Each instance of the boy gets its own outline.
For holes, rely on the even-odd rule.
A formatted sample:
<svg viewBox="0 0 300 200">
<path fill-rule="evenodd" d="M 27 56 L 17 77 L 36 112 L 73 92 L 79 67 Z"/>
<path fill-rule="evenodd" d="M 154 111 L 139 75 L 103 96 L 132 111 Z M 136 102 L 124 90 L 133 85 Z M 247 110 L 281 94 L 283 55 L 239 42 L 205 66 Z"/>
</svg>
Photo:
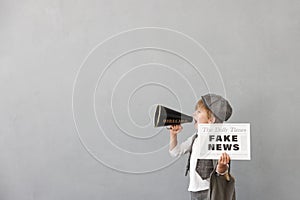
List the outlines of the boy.
<svg viewBox="0 0 300 200">
<path fill-rule="evenodd" d="M 173 125 L 170 129 L 170 153 L 172 157 L 180 156 L 184 154 L 189 152 L 190 154 L 187 165 L 186 176 L 188 171 L 190 171 L 189 178 L 190 176 L 189 189 L 191 196 L 191 200 L 206 200 L 207 198 L 209 186 L 209 176 L 214 168 L 212 160 L 206 160 L 198 159 L 198 155 L 200 154 L 200 148 L 199 146 L 200 142 L 197 137 L 197 133 L 190 137 L 184 142 L 179 145 L 177 143 L 177 135 L 182 129 L 182 125 Z M 222 97 L 218 95 L 214 94 L 206 94 L 199 100 L 196 106 L 193 116 L 195 123 L 194 125 L 197 130 L 198 128 L 198 124 L 205 123 L 222 123 L 230 118 L 232 113 L 232 109 L 228 101 Z M 229 155 L 227 153 L 223 153 L 220 157 L 218 161 L 218 165 L 216 169 L 217 173 L 224 176 L 227 172 L 230 159 Z"/>
</svg>

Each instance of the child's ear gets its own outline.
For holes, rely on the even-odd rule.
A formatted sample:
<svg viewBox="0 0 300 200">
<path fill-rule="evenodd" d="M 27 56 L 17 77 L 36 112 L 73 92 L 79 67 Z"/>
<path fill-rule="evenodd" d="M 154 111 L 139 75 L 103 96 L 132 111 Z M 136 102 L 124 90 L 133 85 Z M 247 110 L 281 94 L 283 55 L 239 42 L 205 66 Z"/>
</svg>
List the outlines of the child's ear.
<svg viewBox="0 0 300 200">
<path fill-rule="evenodd" d="M 214 116 L 212 116 L 208 119 L 208 123 L 211 124 L 215 123 L 216 119 Z"/>
</svg>

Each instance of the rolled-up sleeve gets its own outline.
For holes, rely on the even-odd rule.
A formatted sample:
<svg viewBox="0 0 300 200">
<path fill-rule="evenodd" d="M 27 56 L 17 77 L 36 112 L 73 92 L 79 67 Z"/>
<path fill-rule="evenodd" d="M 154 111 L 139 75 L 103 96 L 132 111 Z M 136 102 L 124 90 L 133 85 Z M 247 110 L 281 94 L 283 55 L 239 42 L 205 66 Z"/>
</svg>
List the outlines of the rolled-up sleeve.
<svg viewBox="0 0 300 200">
<path fill-rule="evenodd" d="M 173 157 L 178 157 L 188 152 L 190 152 L 192 142 L 193 138 L 194 135 L 190 137 L 185 141 L 180 144 L 181 145 L 177 144 L 173 149 L 169 150 L 170 155 Z"/>
</svg>

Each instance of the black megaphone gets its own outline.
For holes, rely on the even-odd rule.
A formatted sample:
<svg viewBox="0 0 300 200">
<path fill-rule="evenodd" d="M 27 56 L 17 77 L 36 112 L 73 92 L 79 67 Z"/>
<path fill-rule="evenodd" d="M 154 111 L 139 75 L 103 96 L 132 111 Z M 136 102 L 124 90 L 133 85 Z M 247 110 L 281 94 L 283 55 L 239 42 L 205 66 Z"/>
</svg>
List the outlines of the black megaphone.
<svg viewBox="0 0 300 200">
<path fill-rule="evenodd" d="M 171 125 L 178 125 L 184 123 L 189 123 L 193 121 L 193 117 L 179 112 L 163 106 L 161 105 L 157 105 L 154 118 L 154 127 L 168 126 Z"/>
</svg>

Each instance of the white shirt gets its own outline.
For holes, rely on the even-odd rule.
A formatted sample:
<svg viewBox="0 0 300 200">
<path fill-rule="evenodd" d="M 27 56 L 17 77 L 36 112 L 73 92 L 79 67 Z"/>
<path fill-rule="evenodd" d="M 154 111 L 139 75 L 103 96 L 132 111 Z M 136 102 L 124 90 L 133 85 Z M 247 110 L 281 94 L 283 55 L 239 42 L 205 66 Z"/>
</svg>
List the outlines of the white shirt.
<svg viewBox="0 0 300 200">
<path fill-rule="evenodd" d="M 199 159 L 200 151 L 200 146 L 201 146 L 199 137 L 197 137 L 194 142 L 190 161 L 190 168 L 189 175 L 190 179 L 188 191 L 190 191 L 195 192 L 209 189 L 209 180 L 203 180 L 200 176 L 196 171 L 197 158 L 198 159 Z M 195 134 L 179 145 L 177 144 L 173 149 L 169 151 L 171 156 L 174 157 L 178 157 L 186 153 L 190 152 L 192 141 Z"/>
</svg>

